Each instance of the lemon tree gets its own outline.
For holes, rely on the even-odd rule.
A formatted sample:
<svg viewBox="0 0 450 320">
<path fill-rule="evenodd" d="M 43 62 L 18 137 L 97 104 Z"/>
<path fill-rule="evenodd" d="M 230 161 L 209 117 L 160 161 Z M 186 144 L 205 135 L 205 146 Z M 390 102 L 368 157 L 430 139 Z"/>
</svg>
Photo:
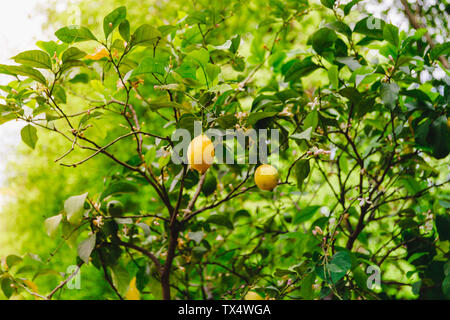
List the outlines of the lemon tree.
<svg viewBox="0 0 450 320">
<path fill-rule="evenodd" d="M 168 13 L 169 21 L 155 17 L 143 24 L 135 23 L 136 10 L 118 7 L 104 17 L 101 25 L 71 25 L 55 30 L 55 37 L 13 57 L 14 64 L 0 65 L 0 73 L 10 77 L 11 83 L 1 87 L 0 124 L 16 120 L 25 123 L 20 136 L 31 151 L 45 149 L 43 135 L 66 143 L 54 160 L 72 173 L 88 168 L 92 160 L 100 158 L 111 171 L 96 179 L 102 185 L 82 186 L 75 194 L 68 194 L 58 210 L 41 221 L 48 235 L 77 253 L 74 273 L 61 279 L 57 270 L 53 274 L 63 284 L 45 292 L 32 281 L 45 270 L 45 262 L 35 255 L 10 255 L 2 259 L 0 280 L 3 297 L 52 299 L 86 264 L 96 268 L 109 288 L 108 297 L 122 299 L 225 298 L 264 299 L 352 299 L 449 297 L 448 228 L 449 223 L 448 156 L 450 149 L 448 121 L 448 42 L 437 43 L 425 28 L 413 26 L 405 32 L 389 22 L 370 15 L 356 16 L 358 2 L 323 1 L 316 3 L 277 0 L 241 2 L 200 1 L 195 8 L 186 3 L 179 4 L 184 10 Z M 232 163 L 215 163 L 217 145 L 205 134 L 193 135 L 194 122 L 201 122 L 201 129 L 255 131 L 263 141 L 259 129 L 279 130 L 279 164 L 270 163 L 275 150 L 270 150 L 268 161 L 241 162 L 225 144 L 218 146 L 231 154 Z M 181 128 L 192 134 L 183 164 L 172 161 L 177 144 L 172 134 Z M 368 286 L 369 270 L 380 270 L 377 290 Z M 252 155 L 248 143 L 244 156 Z"/>
</svg>

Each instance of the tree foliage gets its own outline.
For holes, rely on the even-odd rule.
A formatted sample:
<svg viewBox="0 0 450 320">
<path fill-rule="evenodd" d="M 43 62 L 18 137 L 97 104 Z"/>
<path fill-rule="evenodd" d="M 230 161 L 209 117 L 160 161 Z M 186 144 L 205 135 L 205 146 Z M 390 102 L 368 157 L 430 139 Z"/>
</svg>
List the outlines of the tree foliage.
<svg viewBox="0 0 450 320">
<path fill-rule="evenodd" d="M 305 0 L 257 2 L 269 12 L 256 15 L 257 28 L 249 34 L 235 24 L 255 3 L 199 4 L 174 23 L 136 25 L 122 6 L 106 15 L 100 29 L 93 31 L 87 26 L 69 25 L 54 32 L 58 41 L 38 42 L 39 49 L 21 52 L 12 59 L 19 65 L 0 65 L 0 72 L 16 78 L 1 89 L 6 95 L 0 107 L 0 123 L 17 119 L 27 123 L 20 134 L 25 144 L 33 149 L 40 145 L 40 136 L 54 135 L 67 142 L 56 161 L 74 174 L 102 156 L 110 167 L 100 187 L 79 186 L 79 190 L 60 203 L 60 210 L 41 223 L 49 236 L 61 238 L 77 252 L 77 264 L 82 272 L 88 263 L 98 269 L 111 289 L 111 298 L 241 298 L 253 289 L 266 298 L 285 299 L 337 298 L 341 299 L 397 297 L 405 286 L 418 298 L 449 297 L 448 228 L 449 221 L 448 156 L 450 149 L 448 113 L 448 77 L 423 81 L 421 74 L 443 68 L 440 59 L 449 57 L 448 42 L 433 46 L 424 41 L 425 29 L 402 31 L 390 23 L 369 15 L 353 22 L 348 16 L 359 0 L 343 4 L 331 0 L 311 5 Z M 170 136 L 178 127 L 192 131 L 194 121 L 200 121 L 203 129 L 276 129 L 280 131 L 280 180 L 274 192 L 259 191 L 253 183 L 254 164 L 215 164 L 203 175 L 171 160 L 176 143 Z M 5 257 L 0 276 L 2 292 L 7 298 L 22 293 L 51 299 L 59 287 L 45 294 L 37 292 L 28 278 L 23 278 L 18 268 L 41 268 L 44 262 L 12 255 Z M 298 34 L 299 26 L 319 11 L 324 17 L 308 34 Z M 381 269 L 381 285 L 375 291 L 368 287 L 368 266 Z"/>
</svg>

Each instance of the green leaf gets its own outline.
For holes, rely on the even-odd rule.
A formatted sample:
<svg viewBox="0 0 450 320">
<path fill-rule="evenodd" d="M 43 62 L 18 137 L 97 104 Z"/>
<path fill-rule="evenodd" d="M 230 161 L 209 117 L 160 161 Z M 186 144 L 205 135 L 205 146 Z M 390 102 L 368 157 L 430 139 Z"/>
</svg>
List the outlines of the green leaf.
<svg viewBox="0 0 450 320">
<path fill-rule="evenodd" d="M 130 282 L 130 276 L 126 269 L 120 265 L 118 264 L 110 267 L 111 273 L 111 277 L 114 285 L 118 290 L 118 291 L 122 293 L 126 291 Z"/>
<path fill-rule="evenodd" d="M 367 282 L 368 276 L 366 272 L 359 266 L 358 266 L 353 269 L 352 270 L 353 277 L 357 285 L 360 289 L 366 289 L 367 287 Z"/>
<path fill-rule="evenodd" d="M 312 127 L 308 127 L 307 129 L 300 133 L 293 134 L 289 137 L 296 140 L 304 140 L 308 141 L 311 139 Z"/>
<path fill-rule="evenodd" d="M 185 20 L 186 24 L 190 25 L 199 24 L 206 24 L 207 22 L 207 16 L 205 12 L 194 12 L 190 14 L 189 14 Z"/>
<path fill-rule="evenodd" d="M 383 32 L 385 23 L 383 20 L 376 18 L 373 16 L 369 16 L 357 22 L 354 28 L 353 32 L 359 33 L 367 36 L 373 39 L 378 40 L 383 40 Z"/>
<path fill-rule="evenodd" d="M 318 276 L 325 280 L 329 282 L 335 283 L 344 277 L 346 273 L 350 270 L 351 266 L 351 259 L 350 254 L 346 251 L 340 251 L 333 255 L 333 256 L 329 263 L 316 269 Z"/>
<path fill-rule="evenodd" d="M 278 113 L 276 112 L 256 112 L 250 114 L 247 119 L 247 124 L 250 125 L 254 125 L 260 120 L 267 118 L 273 117 Z"/>
<path fill-rule="evenodd" d="M 235 71 L 241 72 L 245 70 L 245 60 L 241 57 L 237 57 L 230 61 L 230 63 L 232 67 Z"/>
<path fill-rule="evenodd" d="M 431 123 L 428 134 L 427 139 L 431 144 L 433 151 L 433 156 L 438 159 L 442 159 L 446 157 L 450 152 L 450 131 L 447 126 L 448 120 L 445 115 L 442 115 L 436 119 Z"/>
<path fill-rule="evenodd" d="M 217 180 L 215 176 L 213 174 L 209 173 L 206 177 L 206 178 L 203 185 L 201 189 L 202 193 L 207 197 L 210 195 L 214 193 L 214 192 L 217 188 Z"/>
<path fill-rule="evenodd" d="M 74 225 L 78 225 L 81 223 L 84 211 L 84 204 L 86 200 L 88 193 L 84 194 L 70 197 L 65 201 L 64 206 L 65 214 L 66 212 L 68 222 Z"/>
<path fill-rule="evenodd" d="M 407 262 L 411 264 L 413 262 L 421 257 L 429 254 L 429 252 L 417 252 L 413 254 L 408 258 Z"/>
<path fill-rule="evenodd" d="M 315 205 L 313 206 L 309 206 L 304 208 L 299 211 L 296 212 L 294 217 L 293 220 L 293 224 L 297 225 L 305 222 L 311 219 L 317 211 L 321 206 Z M 309 167 L 309 162 L 308 165 Z"/>
<path fill-rule="evenodd" d="M 56 37 L 60 40 L 65 43 L 72 43 L 85 41 L 92 40 L 97 40 L 96 38 L 88 28 L 75 25 L 64 27 L 55 32 Z"/>
<path fill-rule="evenodd" d="M 221 72 L 221 68 L 218 66 L 214 64 L 208 63 L 205 70 L 210 83 L 214 81 L 220 73 Z"/>
<path fill-rule="evenodd" d="M 136 69 L 134 69 L 131 75 L 132 77 L 144 74 L 153 73 L 159 74 L 164 76 L 166 72 L 165 69 L 168 65 L 169 64 L 167 60 L 165 59 L 149 57 L 145 57 L 147 58 L 144 58 Z"/>
<path fill-rule="evenodd" d="M 352 71 L 354 71 L 362 67 L 360 63 L 353 57 L 337 57 L 336 60 L 338 62 L 344 64 Z"/>
<path fill-rule="evenodd" d="M 71 249 L 76 248 L 78 236 L 79 236 L 81 232 L 81 228 L 77 225 L 73 225 L 67 221 L 63 220 L 62 219 L 61 225 L 62 237 L 66 242 L 67 244 Z"/>
<path fill-rule="evenodd" d="M 240 44 L 241 38 L 241 36 L 239 35 L 235 35 L 231 40 L 231 47 L 230 45 L 229 51 L 235 54 L 238 50 Z"/>
<path fill-rule="evenodd" d="M 89 263 L 89 259 L 95 247 L 96 241 L 96 235 L 94 234 L 88 238 L 80 243 L 77 248 L 78 255 L 86 264 Z"/>
<path fill-rule="evenodd" d="M 383 39 L 389 42 L 396 47 L 398 47 L 399 43 L 399 31 L 397 27 L 391 24 L 385 24 L 385 25 L 383 29 Z"/>
<path fill-rule="evenodd" d="M 303 127 L 306 131 L 306 129 L 311 127 L 314 132 L 318 124 L 318 119 L 319 119 L 317 110 L 314 110 L 307 115 L 304 121 Z"/>
<path fill-rule="evenodd" d="M 64 72 L 72 68 L 77 67 L 84 67 L 85 65 L 86 64 L 82 61 L 78 60 L 69 60 L 65 62 L 64 62 L 61 67 L 60 70 L 62 72 Z"/>
<path fill-rule="evenodd" d="M 299 292 L 300 296 L 306 300 L 312 300 L 314 297 L 314 292 L 313 287 L 316 277 L 315 273 L 310 273 L 302 280 L 300 290 Z"/>
<path fill-rule="evenodd" d="M 338 72 L 339 74 L 338 68 L 335 64 L 328 69 L 328 76 L 330 83 L 335 89 L 339 89 L 339 85 Z"/>
<path fill-rule="evenodd" d="M 23 127 L 21 131 L 21 135 L 22 141 L 26 144 L 31 148 L 34 149 L 36 145 L 36 143 L 38 139 L 37 135 L 37 131 L 35 127 L 29 124 L 24 127 Z"/>
<path fill-rule="evenodd" d="M 234 114 L 226 114 L 217 118 L 215 121 L 219 124 L 220 128 L 224 129 L 228 129 L 233 128 L 237 124 L 238 120 Z"/>
<path fill-rule="evenodd" d="M 54 41 L 37 41 L 36 44 L 38 47 L 48 53 L 50 57 L 53 57 L 56 53 L 56 56 L 60 56 L 60 55 L 63 51 L 67 49 L 68 45 L 66 44 L 59 44 Z"/>
<path fill-rule="evenodd" d="M 352 31 L 348 25 L 340 21 L 334 21 L 326 25 L 326 27 L 330 28 L 340 33 L 345 35 L 346 37 L 351 38 Z"/>
<path fill-rule="evenodd" d="M 9 121 L 16 119 L 16 114 L 13 112 L 6 112 L 4 113 L 0 113 L 0 125 Z"/>
<path fill-rule="evenodd" d="M 294 271 L 287 269 L 276 268 L 273 274 L 274 277 L 282 277 L 286 275 L 290 275 L 294 276 L 298 274 Z"/>
<path fill-rule="evenodd" d="M 439 205 L 440 205 L 445 208 L 448 209 L 450 208 L 450 202 L 442 199 L 438 201 Z"/>
<path fill-rule="evenodd" d="M 202 231 L 198 231 L 196 232 L 190 232 L 188 233 L 188 237 L 189 239 L 195 241 L 198 245 L 202 241 L 205 235 L 206 234 Z"/>
<path fill-rule="evenodd" d="M 68 81 L 71 83 L 85 83 L 85 84 L 89 82 L 89 75 L 85 73 L 81 73 L 76 75 L 71 79 Z"/>
<path fill-rule="evenodd" d="M 187 56 L 188 57 L 195 61 L 195 62 L 201 66 L 205 66 L 208 64 L 210 57 L 209 53 L 206 49 L 202 48 L 198 50 L 191 51 Z"/>
<path fill-rule="evenodd" d="M 169 163 L 171 159 L 171 154 L 167 154 L 163 156 L 161 156 L 158 160 L 158 164 L 159 168 L 161 168 L 166 167 Z"/>
<path fill-rule="evenodd" d="M 83 51 L 75 47 L 71 47 L 62 53 L 62 63 L 67 62 L 71 60 L 75 60 L 83 58 L 86 56 L 86 53 Z"/>
<path fill-rule="evenodd" d="M 312 61 L 312 57 L 306 57 L 305 59 L 301 61 L 297 60 L 294 61 L 289 68 L 285 74 L 285 81 L 289 82 L 292 81 L 297 81 L 301 79 L 299 78 L 306 76 L 310 74 L 314 71 L 320 67 Z"/>
<path fill-rule="evenodd" d="M 136 30 L 131 37 L 130 44 L 130 46 L 155 46 L 161 37 L 161 35 L 160 31 L 153 27 L 147 24 L 144 24 L 137 28 Z"/>
<path fill-rule="evenodd" d="M 251 216 L 251 215 L 248 210 L 242 209 L 234 213 L 232 220 L 235 221 L 242 217 L 245 218 L 250 218 Z"/>
<path fill-rule="evenodd" d="M 349 14 L 354 5 L 355 5 L 361 1 L 363 0 L 354 0 L 345 5 L 344 10 L 344 14 L 347 15 Z"/>
<path fill-rule="evenodd" d="M 334 30 L 327 28 L 321 28 L 312 35 L 312 46 L 315 51 L 319 54 L 322 55 L 325 51 L 329 51 L 333 46 L 333 45 L 337 39 L 337 36 Z"/>
<path fill-rule="evenodd" d="M 52 63 L 50 57 L 46 52 L 39 50 L 29 50 L 31 51 L 26 51 L 19 54 L 12 58 L 16 63 L 18 63 L 26 65 L 30 67 L 34 67 L 43 69 L 47 69 L 51 70 L 52 68 Z"/>
<path fill-rule="evenodd" d="M 450 299 L 450 274 L 447 274 L 442 283 L 442 289 L 443 293 L 447 299 Z"/>
<path fill-rule="evenodd" d="M 450 215 L 446 214 L 444 215 L 436 215 L 436 222 L 435 220 L 437 230 L 439 235 L 439 240 L 444 241 L 450 240 Z"/>
<path fill-rule="evenodd" d="M 13 288 L 10 286 L 14 283 L 13 282 L 10 276 L 4 276 L 1 282 L 1 288 L 4 294 L 8 299 L 12 296 L 13 292 Z"/>
<path fill-rule="evenodd" d="M 233 229 L 233 226 L 228 216 L 217 214 L 216 214 L 209 216 L 209 218 L 205 221 L 208 223 L 216 224 L 217 225 L 224 226 L 230 229 Z"/>
<path fill-rule="evenodd" d="M 137 185 L 131 182 L 127 181 L 119 181 L 111 184 L 104 190 L 100 198 L 100 200 L 102 200 L 109 196 L 114 194 L 131 193 L 135 193 L 139 191 Z"/>
<path fill-rule="evenodd" d="M 155 146 L 151 146 L 145 154 L 145 158 L 144 158 L 146 163 L 150 166 L 153 161 L 155 160 L 156 156 L 156 148 Z"/>
<path fill-rule="evenodd" d="M 6 258 L 6 263 L 9 269 L 10 269 L 17 264 L 21 263 L 23 260 L 22 258 L 16 255 L 8 255 Z"/>
<path fill-rule="evenodd" d="M 436 45 L 434 48 L 430 50 L 430 56 L 431 60 L 434 60 L 440 57 L 441 56 L 448 56 L 450 53 L 450 42 L 444 42 L 446 43 Z"/>
<path fill-rule="evenodd" d="M 123 39 L 124 40 L 128 42 L 130 38 L 130 25 L 129 21 L 125 19 L 125 20 L 122 21 L 119 26 L 119 32 L 121 36 Z"/>
<path fill-rule="evenodd" d="M 297 181 L 297 185 L 300 190 L 302 189 L 302 185 L 304 181 L 308 176 L 310 172 L 310 167 L 309 160 L 299 160 L 295 166 L 294 169 L 295 176 Z M 303 212 L 304 208 L 302 211 Z"/>
<path fill-rule="evenodd" d="M 45 229 L 48 236 L 53 238 L 56 234 L 59 225 L 62 220 L 62 214 L 60 214 L 46 219 L 44 223 Z"/>
<path fill-rule="evenodd" d="M 113 31 L 126 17 L 126 6 L 122 6 L 117 8 L 110 13 L 104 18 L 103 23 L 103 28 L 106 40 L 109 36 Z"/>
<path fill-rule="evenodd" d="M 323 5 L 328 8 L 331 9 L 333 9 L 335 1 L 336 0 L 320 0 L 320 1 L 322 4 Z"/>
<path fill-rule="evenodd" d="M 59 85 L 55 85 L 53 89 L 53 96 L 56 103 L 59 103 L 66 104 L 67 100 L 66 92 L 65 91 L 63 87 Z"/>
<path fill-rule="evenodd" d="M 383 83 L 381 86 L 380 92 L 381 98 L 385 105 L 386 105 L 391 108 L 393 108 L 394 107 L 396 103 L 398 98 L 398 94 L 400 90 L 399 86 L 396 83 L 393 82 L 389 83 Z"/>
<path fill-rule="evenodd" d="M 47 82 L 45 78 L 42 74 L 42 73 L 37 70 L 25 65 L 18 66 L 0 65 L 0 73 L 17 76 L 18 75 L 28 77 L 45 85 L 47 85 Z"/>
</svg>

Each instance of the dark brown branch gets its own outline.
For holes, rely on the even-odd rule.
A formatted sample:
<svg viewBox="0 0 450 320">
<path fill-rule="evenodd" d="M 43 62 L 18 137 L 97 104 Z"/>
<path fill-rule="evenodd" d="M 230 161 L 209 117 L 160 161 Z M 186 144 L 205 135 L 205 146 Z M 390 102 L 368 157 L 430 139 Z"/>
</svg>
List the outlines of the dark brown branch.
<svg viewBox="0 0 450 320">
<path fill-rule="evenodd" d="M 112 281 L 112 280 L 109 275 L 103 258 L 102 255 L 101 251 L 98 251 L 99 257 L 101 263 L 105 278 L 108 283 L 120 300 L 123 300 L 123 297 L 122 297 Z"/>
<path fill-rule="evenodd" d="M 143 248 L 128 242 L 120 241 L 119 244 L 125 247 L 133 249 L 137 251 L 138 251 L 146 256 L 151 259 L 156 266 L 159 274 L 161 274 L 162 267 L 159 261 L 155 255 L 149 251 Z"/>
</svg>

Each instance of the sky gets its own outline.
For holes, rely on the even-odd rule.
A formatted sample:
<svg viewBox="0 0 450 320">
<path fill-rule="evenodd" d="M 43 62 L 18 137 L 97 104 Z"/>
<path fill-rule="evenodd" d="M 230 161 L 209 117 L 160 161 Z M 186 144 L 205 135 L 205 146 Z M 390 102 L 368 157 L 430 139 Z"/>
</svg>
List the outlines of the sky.
<svg viewBox="0 0 450 320">
<path fill-rule="evenodd" d="M 0 1 L 0 64 L 11 64 L 14 62 L 10 58 L 23 50 L 36 49 L 35 42 L 40 39 L 44 39 L 48 37 L 41 27 L 46 20 L 45 14 L 39 14 L 39 10 L 35 10 L 36 6 L 45 4 L 46 0 L 15 0 L 11 1 Z M 23 124 L 13 121 L 0 125 L 0 213 L 2 203 L 4 203 L 7 197 L 6 188 L 6 164 L 10 161 L 14 161 L 14 149 L 20 140 L 20 130 Z M 0 75 L 0 84 L 6 84 L 12 78 Z"/>
</svg>

